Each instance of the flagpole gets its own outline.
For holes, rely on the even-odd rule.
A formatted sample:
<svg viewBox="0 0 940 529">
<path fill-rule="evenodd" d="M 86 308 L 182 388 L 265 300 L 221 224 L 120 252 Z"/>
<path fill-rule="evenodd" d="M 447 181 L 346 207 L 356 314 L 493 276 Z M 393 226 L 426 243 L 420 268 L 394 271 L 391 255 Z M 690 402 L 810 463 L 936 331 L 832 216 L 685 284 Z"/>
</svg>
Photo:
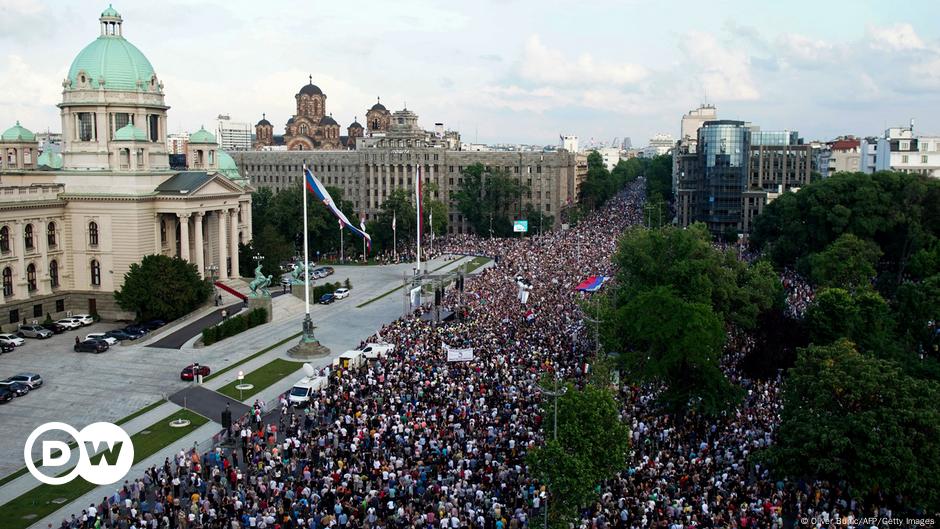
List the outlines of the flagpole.
<svg viewBox="0 0 940 529">
<path fill-rule="evenodd" d="M 340 263 L 343 264 L 344 262 L 344 242 L 343 244 L 344 239 L 343 226 L 342 221 L 339 221 L 340 234 L 341 238 L 341 246 Z"/>
<path fill-rule="evenodd" d="M 303 166 L 303 219 L 304 225 L 303 229 L 304 243 L 304 267 L 305 273 L 304 286 L 305 308 L 305 322 L 310 319 L 309 286 L 309 276 L 308 237 L 307 197 L 307 188 L 306 175 L 307 169 L 305 163 Z"/>
<path fill-rule="evenodd" d="M 416 255 L 416 273 L 421 274 L 421 226 L 422 222 L 421 193 L 421 181 L 420 166 L 416 164 L 415 173 L 416 183 L 415 187 L 416 195 L 416 209 L 417 213 L 416 217 L 417 227 L 417 239 L 416 246 L 417 250 Z"/>
<path fill-rule="evenodd" d="M 397 228 L 396 224 L 397 217 L 395 212 L 393 210 L 393 220 L 392 224 L 393 230 L 393 254 L 394 260 L 397 264 Z"/>
</svg>

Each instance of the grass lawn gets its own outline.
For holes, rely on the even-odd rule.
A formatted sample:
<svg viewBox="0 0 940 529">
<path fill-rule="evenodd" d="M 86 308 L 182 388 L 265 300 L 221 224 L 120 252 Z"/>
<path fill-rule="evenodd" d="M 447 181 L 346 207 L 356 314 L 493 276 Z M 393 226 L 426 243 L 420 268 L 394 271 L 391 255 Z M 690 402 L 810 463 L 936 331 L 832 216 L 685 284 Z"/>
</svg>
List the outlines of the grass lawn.
<svg viewBox="0 0 940 529">
<path fill-rule="evenodd" d="M 276 348 L 288 342 L 299 338 L 302 334 L 302 332 L 298 332 L 274 344 L 263 349 L 224 368 L 214 372 L 204 379 L 207 381 L 217 377 L 223 374 Z"/>
<path fill-rule="evenodd" d="M 263 390 L 298 370 L 302 367 L 303 362 L 295 362 L 282 359 L 276 359 L 251 372 L 245 374 L 244 380 L 240 382 L 237 380 L 217 390 L 220 393 L 236 400 L 242 400 L 250 397 Z M 240 392 L 234 387 L 240 383 L 251 384 L 255 387 L 251 389 Z"/>
<path fill-rule="evenodd" d="M 0 518 L 3 522 L 4 529 L 25 529 L 39 519 L 52 513 L 97 487 L 81 478 L 77 478 L 69 483 L 56 486 L 42 484 L 0 507 Z M 153 424 L 131 437 L 134 447 L 134 460 L 135 464 L 157 452 L 164 447 L 183 437 L 209 421 L 206 418 L 187 410 L 181 410 Z M 167 424 L 178 416 L 191 421 L 189 426 L 182 428 L 172 428 Z M 98 458 L 91 458 L 95 463 Z"/>
<path fill-rule="evenodd" d="M 476 257 L 467 264 L 466 273 L 471 273 L 480 267 L 492 260 L 487 257 Z"/>
</svg>

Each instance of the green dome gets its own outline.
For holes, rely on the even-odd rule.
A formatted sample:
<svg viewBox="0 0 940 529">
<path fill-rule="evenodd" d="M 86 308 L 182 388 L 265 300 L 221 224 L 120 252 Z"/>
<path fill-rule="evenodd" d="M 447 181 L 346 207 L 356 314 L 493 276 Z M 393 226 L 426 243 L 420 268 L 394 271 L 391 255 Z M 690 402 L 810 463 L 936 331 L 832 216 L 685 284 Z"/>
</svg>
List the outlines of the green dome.
<svg viewBox="0 0 940 529">
<path fill-rule="evenodd" d="M 190 135 L 189 140 L 189 144 L 216 144 L 218 143 L 215 136 L 203 127 L 201 127 L 200 130 Z"/>
<path fill-rule="evenodd" d="M 146 141 L 147 139 L 146 134 L 140 129 L 129 123 L 114 133 L 114 141 Z"/>
<path fill-rule="evenodd" d="M 154 74 L 154 70 L 148 59 L 131 43 L 119 35 L 102 35 L 83 49 L 72 62 L 68 76 L 74 86 L 78 85 L 80 72 L 84 71 L 93 89 L 98 89 L 98 79 L 104 78 L 104 88 L 110 90 L 138 91 L 138 80 L 145 87 L 149 85 Z"/>
<path fill-rule="evenodd" d="M 243 179 L 238 170 L 237 164 L 233 158 L 224 151 L 219 150 L 217 153 L 218 171 L 231 180 L 239 180 Z"/>
<path fill-rule="evenodd" d="M 61 169 L 63 165 L 63 158 L 61 154 L 50 150 L 46 150 L 37 158 L 37 166 L 44 166 L 53 169 Z"/>
<path fill-rule="evenodd" d="M 18 120 L 15 125 L 6 130 L 0 137 L 3 141 L 18 141 L 31 142 L 36 141 L 35 134 L 27 129 L 21 126 Z"/>
<path fill-rule="evenodd" d="M 120 19 L 121 17 L 119 13 L 113 8 L 111 4 L 109 4 L 109 7 L 102 12 L 101 15 L 102 18 L 107 17 L 116 18 Z"/>
</svg>

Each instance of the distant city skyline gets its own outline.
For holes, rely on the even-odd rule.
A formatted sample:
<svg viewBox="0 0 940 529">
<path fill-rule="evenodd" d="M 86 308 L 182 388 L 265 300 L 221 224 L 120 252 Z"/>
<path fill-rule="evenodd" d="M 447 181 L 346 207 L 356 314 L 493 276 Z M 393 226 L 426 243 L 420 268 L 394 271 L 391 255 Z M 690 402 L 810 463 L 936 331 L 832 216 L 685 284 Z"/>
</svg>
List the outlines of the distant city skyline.
<svg viewBox="0 0 940 529">
<path fill-rule="evenodd" d="M 888 6 L 877 1 L 769 4 L 727 0 L 700 10 L 700 4 L 596 1 L 582 4 L 496 0 L 447 6 L 426 1 L 362 2 L 352 11 L 346 3 L 294 1 L 263 4 L 239 1 L 112 3 L 124 18 L 124 35 L 148 57 L 165 86 L 170 132 L 213 128 L 217 114 L 229 114 L 234 121 L 258 122 L 264 112 L 279 135 L 293 110 L 293 96 L 310 75 L 328 96 L 329 109 L 344 130 L 355 118 L 361 120 L 378 95 L 392 111 L 408 104 L 426 129 L 438 121 L 461 132 L 464 142 L 557 144 L 559 134 L 578 135 L 582 145 L 628 136 L 638 148 L 660 131 L 677 137 L 682 114 L 706 101 L 717 106 L 720 118 L 748 120 L 766 129 L 797 129 L 803 138 L 827 140 L 843 134 L 880 135 L 886 127 L 908 124 L 913 117 L 917 131 L 940 135 L 940 32 L 932 22 L 940 13 L 940 4 L 923 1 Z M 6 127 L 18 120 L 33 131 L 60 131 L 61 84 L 76 53 L 99 35 L 96 17 L 109 3 L 83 0 L 66 3 L 31 0 L 0 0 L 0 47 L 0 123 Z"/>
</svg>

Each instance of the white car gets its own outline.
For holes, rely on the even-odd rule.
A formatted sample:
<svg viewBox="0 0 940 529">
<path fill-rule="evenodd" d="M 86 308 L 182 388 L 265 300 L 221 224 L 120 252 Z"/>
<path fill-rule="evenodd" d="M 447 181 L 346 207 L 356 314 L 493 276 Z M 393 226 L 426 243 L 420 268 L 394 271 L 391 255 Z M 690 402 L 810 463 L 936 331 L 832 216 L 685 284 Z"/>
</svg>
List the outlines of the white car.
<svg viewBox="0 0 940 529">
<path fill-rule="evenodd" d="M 394 344 L 380 342 L 382 343 L 370 343 L 359 349 L 358 349 L 366 358 L 373 359 L 386 356 L 386 355 L 394 350 Z"/>
<path fill-rule="evenodd" d="M 91 315 L 87 314 L 74 314 L 71 318 L 79 321 L 81 325 L 86 326 L 90 325 L 94 323 L 94 319 Z"/>
<path fill-rule="evenodd" d="M 82 325 L 78 320 L 71 318 L 64 318 L 54 322 L 65 327 L 70 330 L 78 328 Z"/>
<path fill-rule="evenodd" d="M 108 336 L 104 333 L 91 333 L 86 336 L 84 340 L 97 340 L 106 342 L 109 346 L 113 346 L 117 344 L 118 340 L 114 337 Z"/>
<path fill-rule="evenodd" d="M 26 343 L 24 339 L 14 334 L 0 334 L 0 342 L 11 344 L 18 347 L 23 345 Z"/>
<path fill-rule="evenodd" d="M 333 293 L 335 298 L 338 299 L 343 299 L 349 296 L 350 291 L 346 288 L 337 288 Z"/>
</svg>

